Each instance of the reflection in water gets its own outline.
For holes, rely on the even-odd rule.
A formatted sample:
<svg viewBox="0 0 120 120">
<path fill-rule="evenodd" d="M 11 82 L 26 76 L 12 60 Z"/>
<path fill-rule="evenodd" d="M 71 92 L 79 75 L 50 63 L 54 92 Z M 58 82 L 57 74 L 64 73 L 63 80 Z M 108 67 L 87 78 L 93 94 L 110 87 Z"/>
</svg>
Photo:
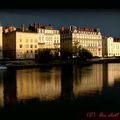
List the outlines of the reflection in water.
<svg viewBox="0 0 120 120">
<path fill-rule="evenodd" d="M 15 70 L 11 70 L 9 71 L 4 73 L 4 83 L 3 81 L 4 85 L 4 105 L 9 105 L 15 103 L 17 99 L 16 83 L 16 71 Z"/>
<path fill-rule="evenodd" d="M 69 100 L 73 98 L 73 66 L 71 65 L 64 65 L 66 66 L 62 66 L 61 69 L 61 98 L 65 100 Z"/>
<path fill-rule="evenodd" d="M 118 63 L 114 63 L 116 64 L 109 64 L 108 67 L 108 82 L 109 86 L 113 86 L 115 81 L 120 81 L 120 64 Z"/>
<path fill-rule="evenodd" d="M 120 81 L 120 64 L 109 64 L 103 63 L 105 64 L 94 64 L 90 66 L 85 67 L 81 67 L 76 65 L 72 66 L 66 66 L 46 68 L 23 69 L 19 70 L 4 71 L 0 71 L 0 107 L 4 105 L 8 105 L 20 100 L 35 98 L 39 98 L 39 100 L 56 100 L 57 98 L 61 98 L 64 100 L 70 100 L 78 97 L 82 95 L 86 96 L 93 94 L 97 92 L 101 92 L 102 95 L 102 92 L 100 91 L 107 90 L 103 88 L 110 87 L 116 83 L 120 83 L 116 81 Z"/>
<path fill-rule="evenodd" d="M 0 71 L 0 106 L 1 108 L 4 104 L 4 102 L 3 95 L 4 95 L 3 92 L 3 79 L 5 71 Z"/>
<path fill-rule="evenodd" d="M 48 71 L 47 70 L 42 72 L 43 71 L 39 71 L 39 69 L 29 69 L 21 70 L 17 70 L 16 77 L 17 75 L 17 98 L 20 99 L 25 99 L 34 98 L 36 97 L 41 99 L 42 100 L 47 100 L 54 99 L 60 96 L 61 89 L 61 85 L 60 85 L 61 83 L 60 78 L 61 80 L 60 74 L 60 70 L 54 67 L 52 68 Z"/>
<path fill-rule="evenodd" d="M 94 65 L 86 67 L 80 68 L 81 67 L 76 67 L 75 65 L 74 70 L 74 77 L 75 75 L 74 79 L 73 88 L 74 94 L 76 97 L 83 94 L 84 96 L 87 93 L 96 92 L 96 90 L 99 91 L 103 90 L 102 89 L 103 84 L 102 77 L 102 64 L 94 64 Z"/>
<path fill-rule="evenodd" d="M 103 83 L 103 89 L 107 87 L 108 87 L 108 64 L 104 63 L 102 65 L 102 71 L 103 73 L 102 78 L 103 80 L 102 79 Z"/>
</svg>

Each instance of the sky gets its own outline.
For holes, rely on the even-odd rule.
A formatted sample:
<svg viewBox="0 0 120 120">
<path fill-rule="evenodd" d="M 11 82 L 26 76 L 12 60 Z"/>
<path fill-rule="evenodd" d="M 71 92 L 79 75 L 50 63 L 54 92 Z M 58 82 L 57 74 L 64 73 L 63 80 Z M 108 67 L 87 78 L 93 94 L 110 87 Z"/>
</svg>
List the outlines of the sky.
<svg viewBox="0 0 120 120">
<path fill-rule="evenodd" d="M 0 12 L 0 21 L 2 26 L 9 26 L 13 25 L 18 27 L 22 24 L 23 24 L 27 27 L 30 24 L 34 23 L 39 23 L 43 25 L 46 25 L 51 24 L 55 29 L 59 29 L 62 25 L 66 26 L 73 25 L 81 27 L 95 28 L 99 28 L 100 29 L 102 34 L 106 36 L 119 37 L 120 39 L 120 9 L 1 9 Z"/>
</svg>

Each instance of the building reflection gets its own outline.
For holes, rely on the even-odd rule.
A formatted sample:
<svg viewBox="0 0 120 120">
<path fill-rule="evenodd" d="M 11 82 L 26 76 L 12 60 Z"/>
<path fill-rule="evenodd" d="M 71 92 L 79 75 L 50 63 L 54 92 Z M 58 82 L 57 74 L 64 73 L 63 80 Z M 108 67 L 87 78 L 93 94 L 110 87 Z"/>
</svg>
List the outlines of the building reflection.
<svg viewBox="0 0 120 120">
<path fill-rule="evenodd" d="M 79 67 L 74 67 L 74 72 L 75 70 L 74 75 L 73 90 L 74 94 L 76 97 L 80 95 L 84 95 L 92 93 L 96 93 L 96 91 L 99 92 L 102 90 L 103 83 L 102 76 L 103 75 L 102 68 L 102 64 L 93 64 L 93 65 L 81 68 L 78 66 Z"/>
<path fill-rule="evenodd" d="M 5 71 L 0 71 L 0 108 L 4 106 L 4 98 L 3 95 L 4 97 L 3 91 L 4 87 L 3 86 L 3 79 Z"/>
<path fill-rule="evenodd" d="M 17 75 L 17 96 L 18 100 L 24 99 L 39 98 L 41 100 L 51 100 L 59 97 L 61 92 L 61 87 L 60 72 L 59 68 L 56 68 L 55 67 L 51 68 L 48 72 L 47 68 L 42 71 L 43 70 L 35 69 L 31 69 L 17 70 L 16 77 Z"/>
<path fill-rule="evenodd" d="M 17 101 L 17 97 L 16 84 L 16 71 L 14 70 L 10 70 L 4 73 L 4 82 L 3 83 L 4 89 L 3 94 L 4 92 L 4 105 L 9 105 L 13 104 Z"/>
<path fill-rule="evenodd" d="M 94 64 L 90 66 L 82 67 L 82 68 L 78 65 L 69 65 L 58 67 L 52 67 L 48 69 L 47 67 L 43 69 L 43 68 L 28 69 L 14 70 L 9 70 L 2 72 L 0 72 L 0 107 L 4 106 L 5 105 L 10 105 L 16 102 L 16 101 L 30 99 L 34 98 L 38 98 L 41 100 L 54 100 L 58 98 L 62 98 L 64 100 L 70 100 L 79 96 L 84 95 L 88 95 L 93 94 L 97 92 L 102 94 L 105 93 L 101 91 L 107 90 L 104 88 L 113 87 L 114 87 L 115 83 L 120 84 L 120 64 L 109 64 L 103 63 L 105 64 Z"/>
<path fill-rule="evenodd" d="M 64 65 L 66 66 L 61 66 L 61 98 L 64 100 L 71 100 L 73 97 L 73 65 Z"/>
<path fill-rule="evenodd" d="M 108 64 L 107 63 L 103 63 L 102 66 L 102 76 L 103 86 L 103 90 L 108 87 L 108 80 L 109 82 L 108 77 L 108 72 L 109 68 L 108 70 Z"/>
<path fill-rule="evenodd" d="M 120 81 L 120 64 L 116 63 L 112 64 L 109 64 L 108 67 L 108 82 L 109 86 L 111 86 L 112 87 L 116 81 Z"/>
</svg>

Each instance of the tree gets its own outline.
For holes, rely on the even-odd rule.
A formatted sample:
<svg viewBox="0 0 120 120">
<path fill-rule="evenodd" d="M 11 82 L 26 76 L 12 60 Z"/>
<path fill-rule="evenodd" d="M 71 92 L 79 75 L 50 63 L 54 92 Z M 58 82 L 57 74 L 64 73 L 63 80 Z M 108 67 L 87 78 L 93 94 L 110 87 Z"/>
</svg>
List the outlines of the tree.
<svg viewBox="0 0 120 120">
<path fill-rule="evenodd" d="M 82 46 L 81 46 L 79 41 L 75 41 L 73 47 L 73 54 L 74 56 L 79 57 L 79 52 L 82 48 Z"/>
<path fill-rule="evenodd" d="M 38 58 L 37 58 L 39 62 L 48 62 L 52 60 L 53 56 L 50 49 L 42 49 L 44 50 L 39 50 L 38 53 Z"/>
<path fill-rule="evenodd" d="M 64 61 L 65 60 L 72 58 L 72 51 L 67 49 L 61 49 L 61 57 Z"/>
<path fill-rule="evenodd" d="M 91 52 L 86 49 L 82 48 L 79 52 L 79 57 L 84 60 L 89 59 L 91 59 L 93 56 Z"/>
</svg>

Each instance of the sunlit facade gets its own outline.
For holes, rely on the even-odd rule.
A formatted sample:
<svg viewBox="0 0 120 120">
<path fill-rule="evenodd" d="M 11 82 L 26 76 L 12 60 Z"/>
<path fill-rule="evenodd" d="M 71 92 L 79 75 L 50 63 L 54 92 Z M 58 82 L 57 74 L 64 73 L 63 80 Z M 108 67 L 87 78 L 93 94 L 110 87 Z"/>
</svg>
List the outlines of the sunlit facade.
<svg viewBox="0 0 120 120">
<path fill-rule="evenodd" d="M 0 26 L 0 59 L 3 59 L 3 40 L 2 33 L 3 35 L 2 28 L 4 27 Z"/>
<path fill-rule="evenodd" d="M 93 55 L 93 56 L 97 56 L 101 57 L 102 55 L 102 37 L 101 33 L 99 29 L 87 28 L 82 28 L 74 26 L 70 26 L 70 28 L 65 28 L 63 25 L 60 31 L 61 31 L 61 49 L 65 49 L 72 50 L 74 51 L 74 47 L 80 47 L 81 49 L 84 48 L 90 51 Z"/>
<path fill-rule="evenodd" d="M 3 49 L 4 57 L 5 58 L 20 59 L 33 59 L 35 58 L 35 54 L 37 54 L 38 46 L 38 33 L 33 32 L 17 31 L 11 31 L 13 32 L 8 32 L 3 34 L 3 45 L 4 51 Z"/>
<path fill-rule="evenodd" d="M 107 37 L 103 37 L 103 55 L 104 57 L 108 56 L 109 57 L 116 56 L 120 56 L 120 38 Z"/>
<path fill-rule="evenodd" d="M 60 48 L 60 35 L 59 30 L 49 29 L 38 28 L 39 41 L 38 42 L 38 49 L 44 49 L 59 50 Z"/>
<path fill-rule="evenodd" d="M 38 52 L 38 50 L 49 49 L 54 52 L 59 52 L 60 48 L 60 35 L 59 30 L 56 30 L 54 29 L 50 26 L 36 26 L 36 24 L 32 25 L 31 25 L 27 28 L 23 27 L 25 26 L 23 24 L 20 28 L 10 27 L 4 27 L 3 38 L 3 50 L 4 58 L 17 59 L 35 59 L 35 56 Z"/>
</svg>

